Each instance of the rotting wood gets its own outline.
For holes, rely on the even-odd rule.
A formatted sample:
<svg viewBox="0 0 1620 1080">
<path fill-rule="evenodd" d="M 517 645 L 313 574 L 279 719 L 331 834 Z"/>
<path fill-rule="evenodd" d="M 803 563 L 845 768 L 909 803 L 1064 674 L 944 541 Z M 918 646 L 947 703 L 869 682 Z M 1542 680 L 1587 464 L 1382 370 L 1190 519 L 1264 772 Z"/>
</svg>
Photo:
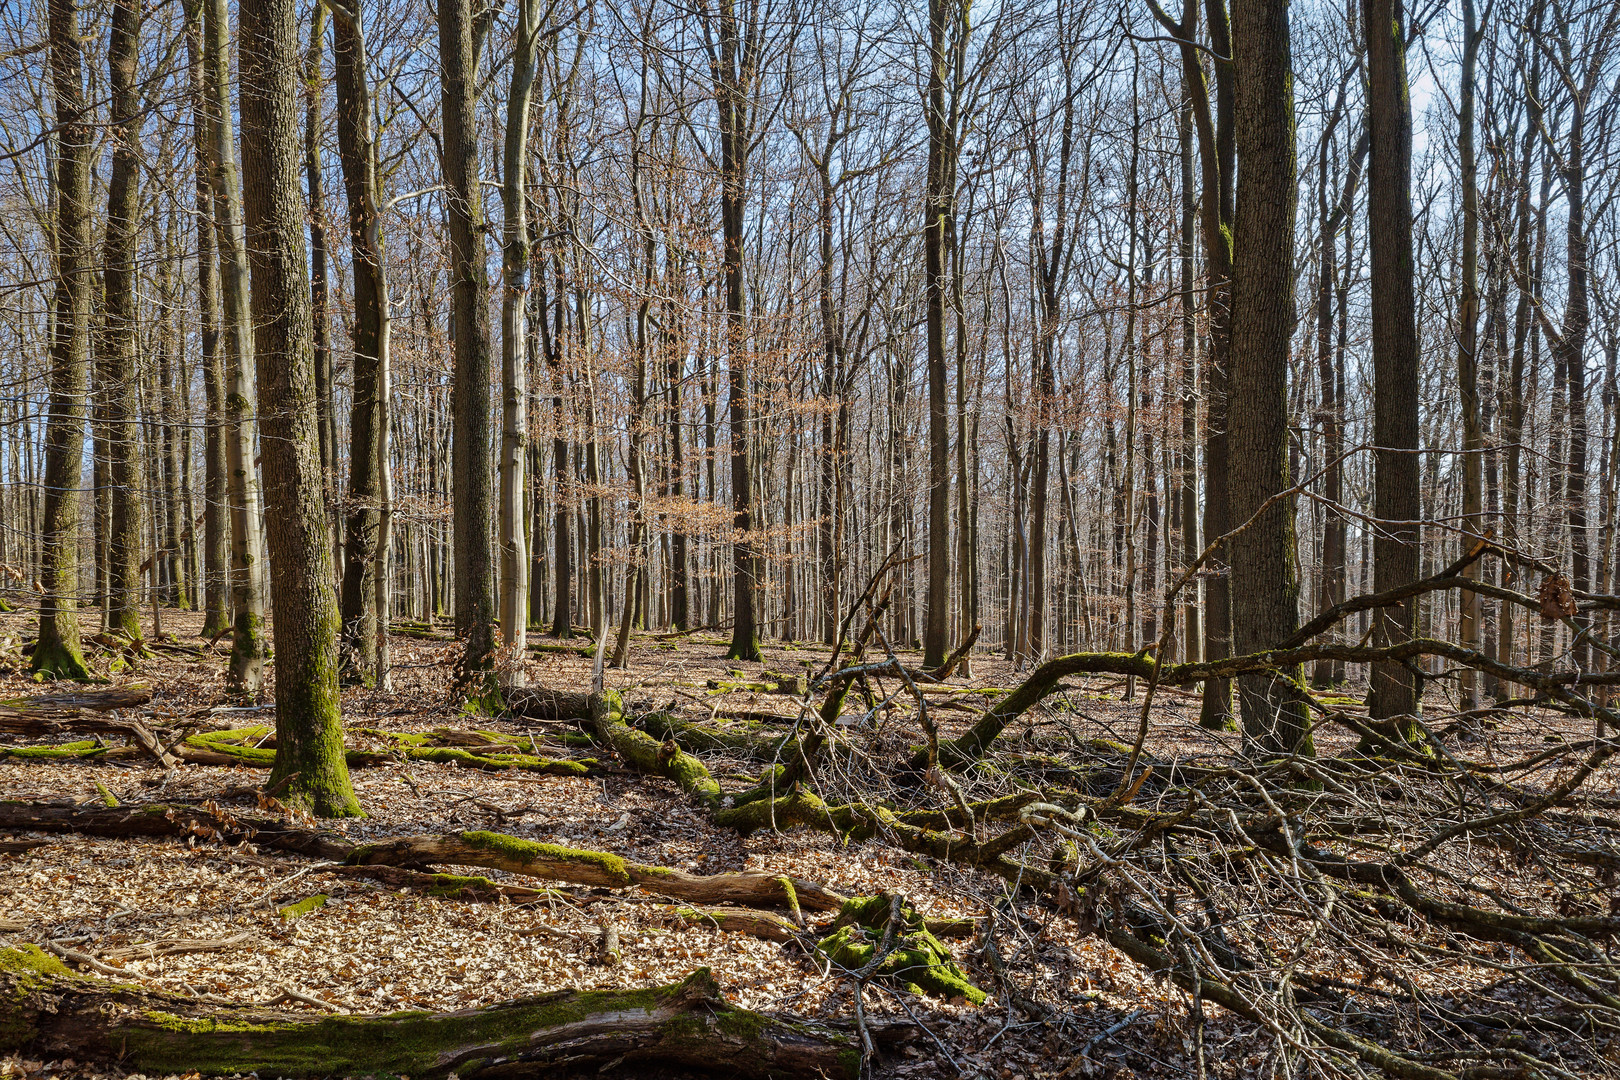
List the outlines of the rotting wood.
<svg viewBox="0 0 1620 1080">
<path fill-rule="evenodd" d="M 0 1052 L 108 1063 L 153 1074 L 181 1073 L 230 1074 L 250 1071 L 290 1077 L 399 1074 L 433 1080 L 454 1074 L 467 1079 L 623 1066 L 644 1070 L 674 1067 L 703 1068 L 723 1059 L 736 1077 L 856 1076 L 859 1057 L 851 1034 L 834 1026 L 805 1024 L 730 1006 L 707 968 L 697 969 L 681 983 L 632 991 L 560 991 L 480 1009 L 445 1013 L 420 1012 L 326 1017 L 248 1005 L 221 1005 L 75 974 L 33 946 L 0 950 L 0 992 L 9 1003 L 7 1022 L 0 1026 Z M 888 1025 L 881 1033 L 891 1044 L 909 1034 L 908 1025 Z"/>
</svg>

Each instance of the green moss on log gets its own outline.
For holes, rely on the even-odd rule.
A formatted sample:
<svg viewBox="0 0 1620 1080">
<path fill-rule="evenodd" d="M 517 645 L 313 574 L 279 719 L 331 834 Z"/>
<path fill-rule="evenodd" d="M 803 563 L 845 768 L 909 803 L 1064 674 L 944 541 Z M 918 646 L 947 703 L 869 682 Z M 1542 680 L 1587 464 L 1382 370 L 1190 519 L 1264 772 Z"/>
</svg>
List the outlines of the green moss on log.
<svg viewBox="0 0 1620 1080">
<path fill-rule="evenodd" d="M 285 920 L 292 920 L 302 917 L 322 908 L 327 904 L 329 897 L 323 893 L 314 895 L 292 904 L 279 908 L 279 916 Z"/>
</svg>

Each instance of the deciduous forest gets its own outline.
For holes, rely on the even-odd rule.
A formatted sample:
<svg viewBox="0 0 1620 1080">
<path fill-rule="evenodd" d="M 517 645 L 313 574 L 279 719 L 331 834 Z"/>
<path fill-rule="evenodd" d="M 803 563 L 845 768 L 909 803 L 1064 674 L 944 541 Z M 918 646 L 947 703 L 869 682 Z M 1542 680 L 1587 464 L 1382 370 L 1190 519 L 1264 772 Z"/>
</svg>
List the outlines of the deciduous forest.
<svg viewBox="0 0 1620 1080">
<path fill-rule="evenodd" d="M 1620 3 L 1615 0 L 692 0 L 4 0 L 0 36 L 0 1077 L 776 1077 L 1562 1080 L 1620 1076 L 1620 529 Z"/>
</svg>

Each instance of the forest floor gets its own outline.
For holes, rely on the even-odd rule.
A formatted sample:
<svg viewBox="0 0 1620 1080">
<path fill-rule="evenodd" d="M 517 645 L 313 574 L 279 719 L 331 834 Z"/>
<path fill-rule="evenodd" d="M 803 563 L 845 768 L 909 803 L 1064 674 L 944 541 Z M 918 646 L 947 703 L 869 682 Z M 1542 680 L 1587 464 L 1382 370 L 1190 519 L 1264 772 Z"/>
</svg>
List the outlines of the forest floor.
<svg viewBox="0 0 1620 1080">
<path fill-rule="evenodd" d="M 361 1013 L 466 1009 L 560 988 L 629 988 L 677 982 L 699 967 L 709 967 L 732 1003 L 764 1012 L 849 1018 L 852 982 L 799 940 L 777 942 L 682 921 L 667 900 L 572 887 L 535 902 L 467 902 L 314 870 L 316 860 L 206 842 L 40 835 L 46 844 L 0 857 L 0 944 L 51 943 L 91 956 L 145 987 L 235 1002 L 287 1001 L 287 1008 Z M 352 772 L 366 818 L 322 824 L 355 842 L 480 828 L 702 874 L 754 869 L 794 875 L 849 896 L 899 890 L 929 919 L 996 919 L 1013 930 L 999 951 L 1027 995 L 1050 1008 L 1041 1020 L 994 996 L 982 1007 L 870 985 L 863 999 L 868 1016 L 909 1018 L 924 1030 L 878 1066 L 878 1075 L 900 1077 L 1194 1076 L 1187 995 L 1128 960 L 1068 915 L 1011 894 L 1001 878 L 913 854 L 880 838 L 853 844 L 811 829 L 742 835 L 718 827 L 669 780 L 631 773 L 564 725 L 468 717 L 452 701 L 448 675 L 456 644 L 440 631 L 393 638 L 393 692 L 346 689 L 342 713 L 350 750 L 390 746 L 386 733 L 476 729 L 509 735 L 544 756 L 598 759 L 591 776 L 490 772 L 421 760 L 393 761 Z M 729 715 L 792 726 L 796 699 L 739 686 L 768 672 L 800 672 L 829 658 L 826 647 L 769 642 L 761 665 L 730 662 L 718 636 L 701 632 L 680 638 L 634 637 L 628 668 L 606 674 L 634 710 L 666 709 L 700 721 Z M 18 757 L 0 748 L 0 800 L 207 801 L 232 786 L 261 786 L 265 772 L 188 763 L 165 771 L 148 755 L 67 760 Z M 141 684 L 152 701 L 132 712 L 155 726 L 187 718 L 219 730 L 273 723 L 273 709 L 231 710 L 224 691 L 228 639 L 194 656 L 164 651 L 108 677 L 112 685 Z M 1060 758 L 1090 739 L 1132 740 L 1140 706 L 1117 678 L 1079 678 L 1002 736 L 1006 742 Z M 1161 691 L 1147 743 L 1156 759 L 1221 760 L 1237 754 L 1237 739 L 1197 728 L 1198 701 L 1183 692 Z M 1252 1076 L 1275 1037 L 1214 1009 L 1203 1034 L 1209 1076 Z M 971 678 L 954 677 L 935 711 L 944 735 L 965 727 L 994 692 L 1022 678 L 1006 661 L 980 652 Z M 1500 723 L 1473 756 L 1516 757 L 1590 731 L 1569 718 L 1523 713 Z M 0 616 L 0 700 L 74 690 L 30 681 L 18 643 L 34 634 L 31 611 Z M 577 693 L 590 688 L 591 656 L 543 638 L 526 671 L 531 684 Z M 0 1077 L 110 1075 L 73 1062 L 0 1059 Z M 759 762 L 706 753 L 704 762 L 723 786 L 754 782 Z M 215 942 L 218 950 L 140 958 L 134 946 L 180 939 Z M 978 985 L 994 986 L 971 936 L 947 943 Z M 198 615 L 165 610 L 164 629 L 195 647 Z M 622 961 L 598 962 L 603 921 L 616 928 Z M 1355 735 L 1324 727 L 1317 742 L 1323 755 L 1345 750 Z M 993 776 L 975 781 L 969 799 L 1004 793 Z M 326 901 L 299 918 L 281 910 L 318 895 Z M 518 880 L 497 870 L 479 870 L 496 882 Z M 1616 793 L 1614 769 L 1597 786 Z M 843 763 L 853 784 L 862 763 Z"/>
</svg>

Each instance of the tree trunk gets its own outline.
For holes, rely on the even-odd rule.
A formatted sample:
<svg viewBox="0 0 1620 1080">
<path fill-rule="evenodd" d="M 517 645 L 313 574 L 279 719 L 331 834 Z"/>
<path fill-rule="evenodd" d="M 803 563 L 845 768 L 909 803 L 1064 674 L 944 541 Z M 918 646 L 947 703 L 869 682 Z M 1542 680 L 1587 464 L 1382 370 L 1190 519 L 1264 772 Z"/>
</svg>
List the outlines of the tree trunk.
<svg viewBox="0 0 1620 1080">
<path fill-rule="evenodd" d="M 528 454 L 527 309 L 529 294 L 530 254 L 526 187 L 530 104 L 535 77 L 540 11 L 537 0 L 520 0 L 516 10 L 511 82 L 507 103 L 502 192 L 504 218 L 502 255 L 504 287 L 502 297 L 502 432 L 500 454 L 500 540 L 501 562 L 499 611 L 503 644 L 521 651 L 526 645 L 528 617 L 529 559 L 524 509 L 525 466 Z"/>
<path fill-rule="evenodd" d="M 55 678 L 89 679 L 90 673 L 83 658 L 77 612 L 79 579 L 79 507 L 88 369 L 88 330 L 93 268 L 90 235 L 90 159 L 93 137 L 85 94 L 78 7 L 70 0 L 50 0 L 47 11 L 51 77 L 57 134 L 54 186 L 56 199 L 55 230 L 57 268 L 48 382 L 49 404 L 46 422 L 39 634 L 31 660 L 32 672 Z"/>
<path fill-rule="evenodd" d="M 244 6 L 241 13 L 241 114 L 248 252 L 252 260 L 252 304 L 259 412 L 261 417 L 276 635 L 276 760 L 269 782 L 290 781 L 285 800 L 325 818 L 360 814 L 345 764 L 337 682 L 338 622 L 320 464 L 314 377 L 313 334 L 299 179 L 299 56 L 295 0 L 262 0 Z"/>
<path fill-rule="evenodd" d="M 729 456 L 733 518 L 733 635 L 727 658 L 742 661 L 760 660 L 756 597 L 760 559 L 756 550 L 750 415 L 751 354 L 746 317 L 743 257 L 748 159 L 753 128 L 749 95 L 755 78 L 757 40 L 752 32 L 744 39 L 740 34 L 734 0 L 718 0 L 718 54 L 711 56 L 721 147 L 721 208 L 726 309 L 726 347 L 728 367 Z"/>
<path fill-rule="evenodd" d="M 308 196 L 311 273 L 311 297 L 313 314 L 317 405 L 324 498 L 328 510 L 336 571 L 340 580 L 343 573 L 343 522 L 337 499 L 338 450 L 333 402 L 335 380 L 330 327 L 329 249 L 321 146 L 324 129 L 322 121 L 323 49 L 328 10 L 323 4 L 313 6 L 305 73 L 306 92 L 305 163 Z"/>
<path fill-rule="evenodd" d="M 136 361 L 137 309 L 135 256 L 138 237 L 137 217 L 140 192 L 139 96 L 136 84 L 141 14 L 130 0 L 117 0 L 112 7 L 108 45 L 109 113 L 112 160 L 109 176 L 106 237 L 103 255 L 105 293 L 103 344 L 97 358 L 97 380 L 107 444 L 109 497 L 107 631 L 138 643 L 141 638 L 140 611 L 141 513 Z"/>
<path fill-rule="evenodd" d="M 382 380 L 382 360 L 388 345 L 389 298 L 381 226 L 380 194 L 369 79 L 369 57 L 362 11 L 334 7 L 334 69 L 337 98 L 337 134 L 346 197 L 354 297 L 349 473 L 341 599 L 341 675 L 347 681 L 374 687 L 378 677 L 380 612 L 376 604 L 379 566 L 383 552 L 380 542 L 382 488 L 385 465 L 381 455 L 381 416 L 388 390 Z"/>
<path fill-rule="evenodd" d="M 1411 119 L 1405 61 L 1403 0 L 1362 0 L 1368 47 L 1368 123 L 1370 147 L 1368 210 L 1371 253 L 1372 337 L 1375 392 L 1374 409 L 1374 515 L 1379 522 L 1374 542 L 1373 590 L 1380 592 L 1417 580 L 1419 564 L 1420 517 L 1418 404 L 1421 390 L 1418 368 L 1410 194 Z M 1404 664 L 1374 664 L 1369 695 L 1369 711 L 1375 721 L 1416 715 L 1421 692 L 1414 674 Z M 1416 632 L 1417 600 L 1411 599 L 1375 611 L 1375 643 L 1387 645 L 1409 639 Z M 1404 737 L 1416 731 L 1410 720 L 1394 725 Z"/>
<path fill-rule="evenodd" d="M 476 109 L 479 93 L 479 56 L 484 27 L 476 24 L 471 0 L 437 0 L 443 133 L 443 171 L 447 189 L 454 321 L 453 446 L 456 632 L 466 640 L 461 669 L 466 676 L 488 667 L 494 647 L 494 570 L 490 550 L 492 527 L 491 437 L 489 427 L 491 381 L 488 279 L 483 237 L 486 224 L 482 201 Z"/>
<path fill-rule="evenodd" d="M 1239 169 L 1234 222 L 1229 429 L 1229 484 L 1231 524 L 1248 526 L 1230 541 L 1233 649 L 1239 655 L 1266 649 L 1298 629 L 1298 593 L 1293 498 L 1282 499 L 1263 509 L 1268 500 L 1289 488 L 1287 384 L 1290 340 L 1294 319 L 1294 231 L 1297 190 L 1294 139 L 1295 124 L 1287 0 L 1238 0 L 1233 6 L 1232 25 L 1236 138 Z M 1261 754 L 1311 752 L 1306 714 L 1289 686 L 1268 674 L 1239 679 L 1240 714 L 1246 744 Z"/>
<path fill-rule="evenodd" d="M 1462 239 L 1461 292 L 1458 311 L 1458 388 L 1462 415 L 1463 487 L 1461 503 L 1463 522 L 1462 542 L 1465 552 L 1483 535 L 1483 450 L 1478 383 L 1478 322 L 1479 318 L 1478 261 L 1479 210 L 1475 140 L 1475 76 L 1480 38 L 1474 0 L 1462 0 L 1463 30 L 1458 146 L 1462 191 Z M 1481 634 L 1482 606 L 1479 593 L 1465 589 L 1459 594 L 1460 614 L 1458 641 L 1464 648 L 1478 649 Z M 1467 711 L 1479 706 L 1478 672 L 1466 667 L 1459 677 L 1460 709 Z M 1480 567 L 1475 561 L 1463 573 L 1477 581 Z"/>
<path fill-rule="evenodd" d="M 194 151 L 196 158 L 197 251 L 196 255 L 200 353 L 205 396 L 203 444 L 204 476 L 202 601 L 204 613 L 202 637 L 215 638 L 230 627 L 230 583 L 227 461 L 223 434 L 224 361 L 220 346 L 220 308 L 215 215 L 208 162 L 210 151 L 210 106 L 206 86 L 203 17 L 204 0 L 187 0 L 186 13 L 189 77 L 194 123 Z"/>
<path fill-rule="evenodd" d="M 253 360 L 252 316 L 249 310 L 249 269 L 244 237 L 242 195 L 231 126 L 229 25 L 230 13 L 227 0 L 204 0 L 205 77 L 210 107 L 209 159 L 220 265 L 227 360 L 223 417 L 231 526 L 231 578 L 234 607 L 233 636 L 229 682 L 233 691 L 255 701 L 260 691 L 265 654 L 264 572 L 260 562 L 261 528 L 248 369 Z"/>
</svg>

